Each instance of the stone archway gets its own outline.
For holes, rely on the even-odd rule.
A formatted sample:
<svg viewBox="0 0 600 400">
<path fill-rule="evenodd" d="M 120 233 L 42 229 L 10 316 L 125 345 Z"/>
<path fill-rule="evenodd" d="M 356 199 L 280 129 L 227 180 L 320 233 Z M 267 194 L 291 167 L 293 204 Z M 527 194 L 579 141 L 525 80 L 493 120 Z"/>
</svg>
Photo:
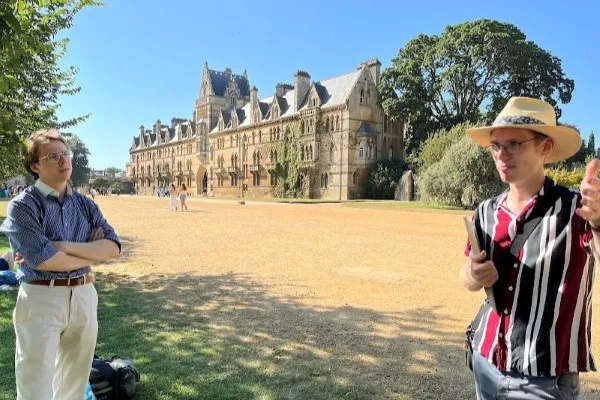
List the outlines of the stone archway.
<svg viewBox="0 0 600 400">
<path fill-rule="evenodd" d="M 208 180 L 206 168 L 205 169 L 204 165 L 200 165 L 197 170 L 195 174 L 196 180 L 196 186 L 197 194 L 206 194 L 207 192 L 207 186 Z"/>
</svg>

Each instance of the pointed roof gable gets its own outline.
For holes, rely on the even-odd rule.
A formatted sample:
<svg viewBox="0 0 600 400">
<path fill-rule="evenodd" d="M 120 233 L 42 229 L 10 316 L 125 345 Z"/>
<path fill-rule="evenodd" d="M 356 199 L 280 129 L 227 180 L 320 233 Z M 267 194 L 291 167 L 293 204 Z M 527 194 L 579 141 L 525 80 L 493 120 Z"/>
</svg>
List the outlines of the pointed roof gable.
<svg viewBox="0 0 600 400">
<path fill-rule="evenodd" d="M 249 83 L 246 77 L 239 75 L 231 74 L 219 71 L 212 70 L 208 70 L 211 82 L 211 84 L 214 94 L 218 96 L 225 96 L 225 91 L 227 87 L 232 76 L 236 83 L 242 97 L 249 97 Z"/>
</svg>

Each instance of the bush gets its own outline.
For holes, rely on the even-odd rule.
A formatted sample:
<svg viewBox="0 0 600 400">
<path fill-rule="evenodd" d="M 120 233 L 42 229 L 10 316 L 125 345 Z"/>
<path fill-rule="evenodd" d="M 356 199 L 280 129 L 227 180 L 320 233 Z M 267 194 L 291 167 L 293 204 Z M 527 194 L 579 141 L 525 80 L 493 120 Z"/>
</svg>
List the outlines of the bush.
<svg viewBox="0 0 600 400">
<path fill-rule="evenodd" d="M 406 169 L 406 165 L 403 160 L 396 158 L 390 159 L 379 159 L 371 163 L 368 168 L 368 174 L 367 181 L 365 185 L 365 189 L 367 198 L 378 199 L 393 199 L 396 185 L 399 183 L 403 173 Z"/>
<path fill-rule="evenodd" d="M 454 206 L 473 207 L 483 200 L 500 194 L 506 187 L 499 177 L 492 158 L 488 152 L 479 146 L 468 137 L 464 135 L 464 125 L 459 129 L 463 129 L 463 137 L 446 151 L 441 160 L 428 168 L 423 175 L 420 181 L 420 189 L 422 201 L 437 203 Z"/>
<path fill-rule="evenodd" d="M 423 173 L 428 170 L 431 166 L 440 161 L 451 146 L 461 140 L 465 135 L 465 130 L 472 125 L 467 124 L 459 124 L 448 131 L 444 130 L 439 130 L 428 136 L 428 137 L 423 143 L 418 154 L 413 157 L 418 167 L 419 173 Z"/>
<path fill-rule="evenodd" d="M 579 188 L 585 174 L 585 168 L 576 168 L 571 170 L 561 167 L 555 168 L 549 168 L 545 169 L 545 175 L 553 179 L 556 183 L 569 188 Z"/>
</svg>

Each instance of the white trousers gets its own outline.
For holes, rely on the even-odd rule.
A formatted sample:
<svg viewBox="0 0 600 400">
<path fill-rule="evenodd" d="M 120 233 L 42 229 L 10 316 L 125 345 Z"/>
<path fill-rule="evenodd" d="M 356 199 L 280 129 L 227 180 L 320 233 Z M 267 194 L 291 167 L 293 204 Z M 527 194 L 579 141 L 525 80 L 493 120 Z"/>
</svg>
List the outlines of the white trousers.
<svg viewBox="0 0 600 400">
<path fill-rule="evenodd" d="M 97 311 L 98 298 L 93 283 L 71 287 L 49 287 L 23 283 L 20 287 L 13 316 L 16 338 L 15 369 L 16 374 L 17 400 L 83 400 L 88 382 L 98 332 Z"/>
<path fill-rule="evenodd" d="M 176 195 L 170 195 L 169 201 L 171 210 L 172 209 L 177 209 L 179 205 L 178 204 L 178 200 Z"/>
</svg>

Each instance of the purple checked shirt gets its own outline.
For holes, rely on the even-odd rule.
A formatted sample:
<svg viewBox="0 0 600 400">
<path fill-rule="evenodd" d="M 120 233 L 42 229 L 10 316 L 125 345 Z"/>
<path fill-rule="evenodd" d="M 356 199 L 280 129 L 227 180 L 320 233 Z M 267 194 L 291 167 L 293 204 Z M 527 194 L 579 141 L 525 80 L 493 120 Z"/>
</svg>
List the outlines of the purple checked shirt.
<svg viewBox="0 0 600 400">
<path fill-rule="evenodd" d="M 88 242 L 94 228 L 101 227 L 104 232 L 104 238 L 115 242 L 120 250 L 121 246 L 118 236 L 104 218 L 97 205 L 90 199 L 74 191 L 69 188 L 62 204 L 58 201 L 58 193 L 38 179 L 35 185 L 26 189 L 8 204 L 6 221 L 0 226 L 0 232 L 7 234 L 12 251 L 23 254 L 25 264 L 19 267 L 16 276 L 20 283 L 26 283 L 33 280 L 46 280 L 62 278 L 73 278 L 85 275 L 91 270 L 89 266 L 70 271 L 58 272 L 37 270 L 38 266 L 54 256 L 58 251 L 53 245 L 51 241 Z"/>
</svg>

